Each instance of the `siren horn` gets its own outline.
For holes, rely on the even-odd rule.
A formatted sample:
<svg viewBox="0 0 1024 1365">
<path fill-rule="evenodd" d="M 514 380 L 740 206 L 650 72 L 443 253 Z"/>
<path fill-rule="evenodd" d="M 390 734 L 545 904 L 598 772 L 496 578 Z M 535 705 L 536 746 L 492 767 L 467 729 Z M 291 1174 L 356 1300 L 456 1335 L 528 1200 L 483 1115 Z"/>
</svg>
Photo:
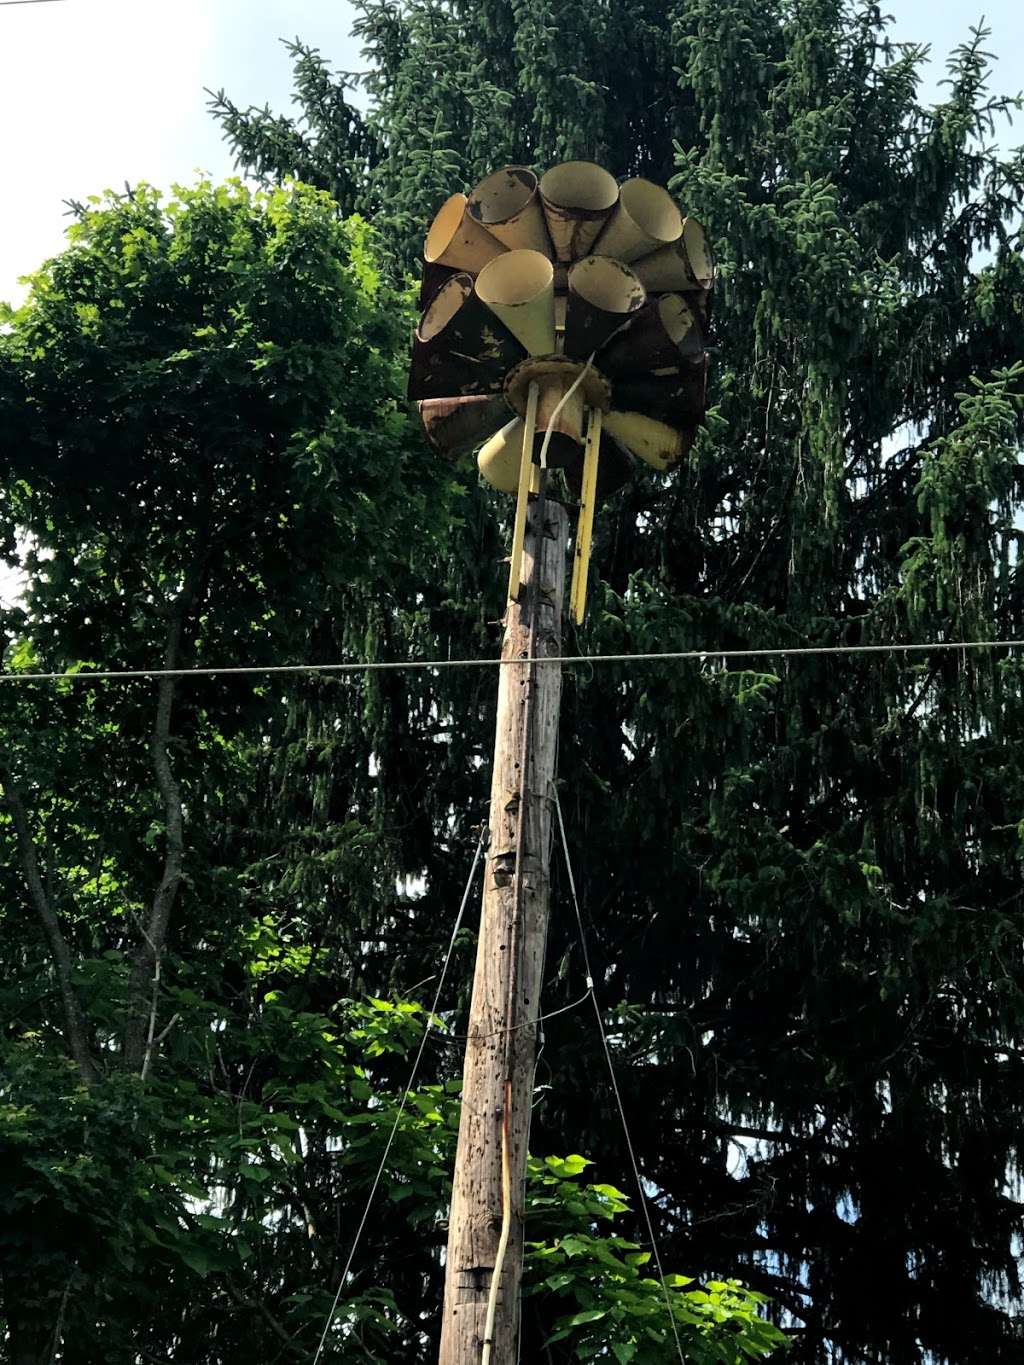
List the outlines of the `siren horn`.
<svg viewBox="0 0 1024 1365">
<path fill-rule="evenodd" d="M 628 263 L 679 240 L 683 230 L 682 216 L 674 201 L 665 189 L 645 179 L 635 178 L 625 182 L 621 187 L 619 201 L 596 245 L 599 254 L 615 257 Z"/>
<path fill-rule="evenodd" d="M 471 276 L 467 272 L 454 275 L 440 288 L 424 314 L 414 338 L 408 392 L 410 399 L 446 398 L 501 392 L 504 374 L 523 358 L 523 349 L 517 341 L 476 297 Z"/>
<path fill-rule="evenodd" d="M 525 420 L 520 417 L 514 417 L 492 436 L 481 448 L 477 456 L 477 463 L 481 474 L 494 488 L 506 493 L 515 494 L 519 485 L 525 427 Z"/>
<path fill-rule="evenodd" d="M 435 398 L 418 401 L 418 410 L 427 438 L 433 447 L 452 461 L 472 451 L 505 420 L 508 414 L 507 405 L 502 397 L 487 395 Z"/>
<path fill-rule="evenodd" d="M 677 465 L 690 449 L 695 433 L 690 429 L 681 430 L 639 412 L 613 410 L 604 415 L 604 427 L 629 451 L 659 471 L 666 471 Z"/>
<path fill-rule="evenodd" d="M 613 403 L 618 410 L 643 411 L 668 420 L 700 421 L 706 407 L 707 356 L 702 354 L 684 362 L 676 368 L 642 375 L 627 376 L 613 382 Z"/>
<path fill-rule="evenodd" d="M 633 269 L 648 289 L 655 293 L 664 290 L 707 291 L 713 286 L 715 273 L 714 258 L 703 227 L 696 219 L 688 218 L 684 221 L 682 236 L 678 240 L 635 261 Z"/>
<path fill-rule="evenodd" d="M 508 249 L 532 249 L 550 258 L 551 248 L 538 191 L 538 177 L 526 167 L 508 166 L 484 178 L 471 192 L 468 202 L 469 213 L 495 238 Z"/>
<path fill-rule="evenodd" d="M 534 250 L 516 248 L 491 261 L 481 272 L 476 283 L 476 295 L 523 345 L 531 355 L 547 355 L 555 351 L 553 268 L 548 257 Z"/>
<path fill-rule="evenodd" d="M 630 317 L 620 333 L 612 337 L 606 348 L 598 354 L 597 363 L 602 372 L 610 376 L 638 374 L 679 366 L 682 357 L 701 355 L 704 345 L 703 332 L 687 300 L 676 294 L 667 294 L 659 298 L 649 300 L 645 306 Z"/>
<path fill-rule="evenodd" d="M 602 255 L 593 255 L 583 259 L 569 271 L 564 345 L 565 355 L 583 360 L 604 345 L 645 302 L 646 292 L 634 273 L 619 261 Z"/>
<path fill-rule="evenodd" d="M 423 257 L 427 264 L 449 266 L 475 275 L 491 260 L 505 253 L 506 248 L 480 224 L 468 211 L 468 201 L 465 195 L 457 193 L 449 197 L 435 217 L 427 233 Z"/>
<path fill-rule="evenodd" d="M 540 182 L 540 193 L 549 233 L 559 262 L 575 262 L 589 253 L 618 201 L 619 189 L 613 177 L 601 167 L 586 161 L 572 161 L 557 165 L 546 172 Z"/>
</svg>

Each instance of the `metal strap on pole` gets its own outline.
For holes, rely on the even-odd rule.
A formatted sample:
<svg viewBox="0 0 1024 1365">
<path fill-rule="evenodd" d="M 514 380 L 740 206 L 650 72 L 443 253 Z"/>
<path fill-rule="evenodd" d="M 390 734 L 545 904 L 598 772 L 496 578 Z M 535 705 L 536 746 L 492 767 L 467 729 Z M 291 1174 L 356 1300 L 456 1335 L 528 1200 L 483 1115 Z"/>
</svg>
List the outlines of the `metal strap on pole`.
<svg viewBox="0 0 1024 1365">
<path fill-rule="evenodd" d="M 597 476 L 602 426 L 602 414 L 598 408 L 591 408 L 589 412 L 582 482 L 581 501 L 575 545 L 573 575 L 570 597 L 571 608 L 577 625 L 582 624 L 585 614 L 588 576 L 596 501 Z"/>
<path fill-rule="evenodd" d="M 532 381 L 529 386 L 525 421 L 511 556 L 508 599 L 518 601 L 521 588 L 521 573 L 526 527 L 528 502 L 533 472 L 533 452 L 539 396 L 539 385 Z"/>
</svg>

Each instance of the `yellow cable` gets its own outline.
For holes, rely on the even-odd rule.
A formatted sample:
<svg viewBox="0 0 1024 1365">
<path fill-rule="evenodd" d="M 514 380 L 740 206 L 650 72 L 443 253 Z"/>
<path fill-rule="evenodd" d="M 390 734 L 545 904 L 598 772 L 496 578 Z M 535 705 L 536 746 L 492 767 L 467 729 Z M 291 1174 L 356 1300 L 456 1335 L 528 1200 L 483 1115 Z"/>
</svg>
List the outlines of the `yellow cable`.
<svg viewBox="0 0 1024 1365">
<path fill-rule="evenodd" d="M 502 1225 L 488 1298 L 482 1347 L 481 1365 L 490 1365 L 492 1353 L 497 1304 L 501 1278 L 511 1230 L 511 1219 L 512 1211 L 509 1127 L 511 1103 L 511 1082 L 507 1078 L 505 1084 L 502 1123 Z"/>
</svg>

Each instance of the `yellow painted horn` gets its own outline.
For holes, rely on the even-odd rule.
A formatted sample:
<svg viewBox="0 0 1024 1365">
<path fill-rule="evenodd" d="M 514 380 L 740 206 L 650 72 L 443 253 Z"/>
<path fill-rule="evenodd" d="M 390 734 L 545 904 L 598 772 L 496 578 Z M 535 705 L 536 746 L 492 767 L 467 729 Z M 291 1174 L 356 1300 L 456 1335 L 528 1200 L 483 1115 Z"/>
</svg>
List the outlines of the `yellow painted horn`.
<svg viewBox="0 0 1024 1365">
<path fill-rule="evenodd" d="M 715 268 L 713 256 L 703 227 L 696 219 L 688 218 L 684 222 L 682 235 L 677 241 L 635 261 L 632 267 L 647 289 L 653 292 L 672 290 L 693 291 L 710 289 L 714 280 Z"/>
<path fill-rule="evenodd" d="M 620 190 L 619 202 L 594 248 L 599 254 L 611 256 L 628 263 L 678 240 L 683 232 L 682 216 L 676 204 L 664 188 L 641 177 L 625 181 Z"/>
<path fill-rule="evenodd" d="M 518 416 L 508 423 L 482 446 L 477 457 L 478 467 L 483 477 L 495 488 L 506 493 L 515 494 L 518 486 L 522 445 L 526 422 Z M 601 501 L 622 486 L 631 477 L 634 466 L 634 459 L 621 445 L 605 433 L 602 437 L 597 488 L 597 500 Z M 565 475 L 571 491 L 578 498 L 580 494 L 583 465 L 582 454 L 578 452 L 577 460 L 565 467 Z"/>
<path fill-rule="evenodd" d="M 500 491 L 513 494 L 517 491 L 519 480 L 525 423 L 521 417 L 515 417 L 492 436 L 481 448 L 477 457 L 477 463 L 481 474 L 491 485 Z"/>
<path fill-rule="evenodd" d="M 598 165 L 585 161 L 572 161 L 557 165 L 548 170 L 540 180 L 540 194 L 550 236 L 559 262 L 577 261 L 589 253 L 618 201 L 619 189 L 613 177 Z"/>
<path fill-rule="evenodd" d="M 538 252 L 526 249 L 518 249 L 507 252 L 491 261 L 481 272 L 476 282 L 476 295 L 532 355 L 553 354 L 555 347 L 554 297 L 553 286 L 554 273 L 550 259 Z"/>
<path fill-rule="evenodd" d="M 468 200 L 469 214 L 508 249 L 531 249 L 550 257 L 551 248 L 538 191 L 538 176 L 526 167 L 508 166 L 488 176 L 473 189 Z"/>
<path fill-rule="evenodd" d="M 629 451 L 659 471 L 669 470 L 679 463 L 692 443 L 692 433 L 678 429 L 638 412 L 613 410 L 604 415 L 604 428 Z"/>
<path fill-rule="evenodd" d="M 468 210 L 468 201 L 465 195 L 456 192 L 447 200 L 436 215 L 428 231 L 424 251 L 426 264 L 449 266 L 475 275 L 490 261 L 505 253 L 506 248 L 479 223 Z"/>
</svg>

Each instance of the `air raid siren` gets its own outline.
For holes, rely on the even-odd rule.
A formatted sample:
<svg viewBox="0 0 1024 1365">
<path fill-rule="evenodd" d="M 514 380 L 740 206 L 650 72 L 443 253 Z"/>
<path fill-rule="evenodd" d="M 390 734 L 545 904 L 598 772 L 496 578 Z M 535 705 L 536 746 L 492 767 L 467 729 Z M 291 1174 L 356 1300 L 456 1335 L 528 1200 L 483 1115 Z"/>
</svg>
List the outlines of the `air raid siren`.
<svg viewBox="0 0 1024 1365">
<path fill-rule="evenodd" d="M 577 623 L 583 620 L 595 504 L 626 481 L 637 458 L 663 472 L 685 457 L 704 414 L 707 359 L 705 348 L 715 261 L 700 223 L 684 216 L 665 188 L 636 177 L 619 186 L 607 171 L 590 162 L 566 162 L 540 177 L 526 167 L 508 166 L 486 177 L 469 195 L 454 194 L 440 208 L 426 236 L 421 304 L 426 309 L 415 334 L 409 388 L 430 442 L 451 460 L 476 450 L 480 472 L 495 488 L 518 496 L 511 562 L 509 597 L 518 598 L 527 502 L 543 468 L 561 468 L 580 503 L 571 602 Z"/>
</svg>

